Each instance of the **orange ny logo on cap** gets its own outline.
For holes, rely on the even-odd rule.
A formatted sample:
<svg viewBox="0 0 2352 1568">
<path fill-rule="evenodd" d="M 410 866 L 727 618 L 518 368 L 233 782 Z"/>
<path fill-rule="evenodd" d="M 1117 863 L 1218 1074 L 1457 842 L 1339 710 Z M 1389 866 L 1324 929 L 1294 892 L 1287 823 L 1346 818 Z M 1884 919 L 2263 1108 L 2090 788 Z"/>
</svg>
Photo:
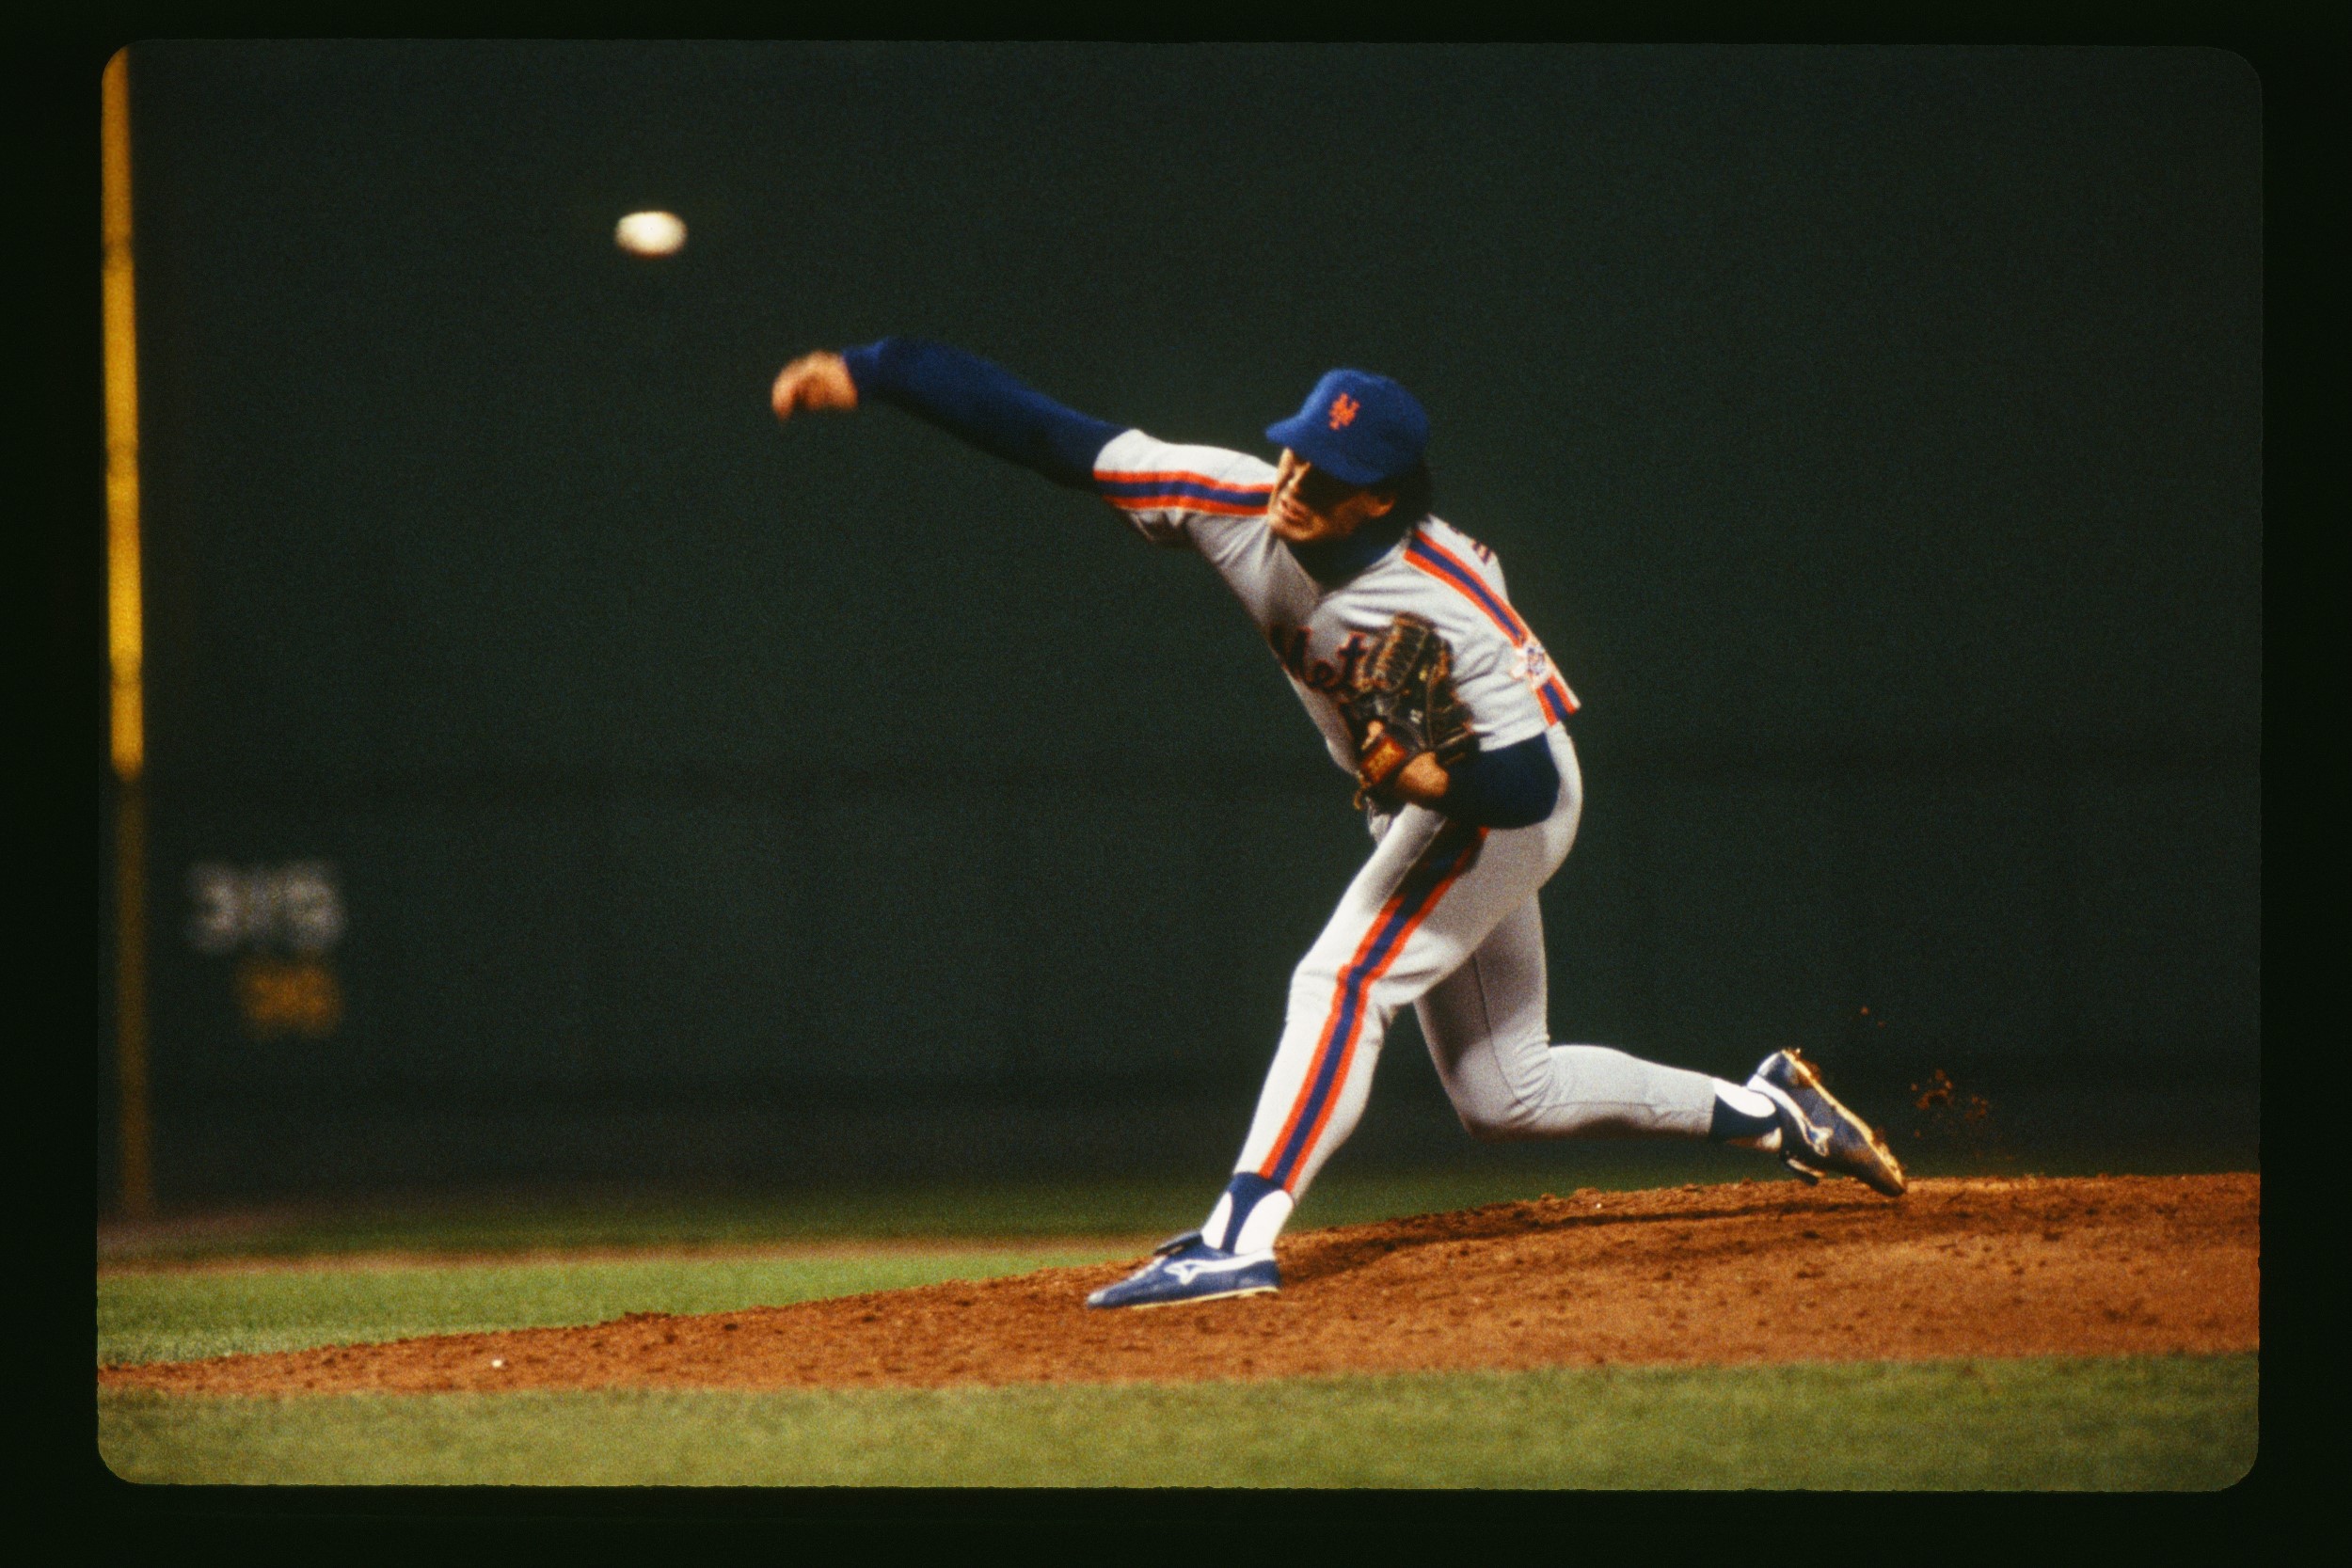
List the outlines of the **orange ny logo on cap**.
<svg viewBox="0 0 2352 1568">
<path fill-rule="evenodd" d="M 1360 404 L 1343 392 L 1331 404 L 1329 416 L 1329 427 L 1336 430 L 1350 423 L 1359 409 Z"/>
</svg>

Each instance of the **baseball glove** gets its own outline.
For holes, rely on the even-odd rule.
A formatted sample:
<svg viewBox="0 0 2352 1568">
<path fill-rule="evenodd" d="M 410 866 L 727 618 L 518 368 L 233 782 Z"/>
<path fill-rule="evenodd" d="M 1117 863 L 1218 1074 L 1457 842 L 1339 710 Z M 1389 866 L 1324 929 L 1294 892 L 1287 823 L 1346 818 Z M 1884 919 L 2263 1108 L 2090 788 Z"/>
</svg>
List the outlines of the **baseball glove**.
<svg viewBox="0 0 2352 1568">
<path fill-rule="evenodd" d="M 1432 752 L 1441 765 L 1451 766 L 1476 749 L 1468 711 L 1459 702 L 1451 680 L 1451 651 L 1431 622 L 1419 616 L 1400 613 L 1359 669 L 1354 689 L 1343 706 L 1358 740 L 1358 808 L 1369 800 L 1393 805 L 1385 789 L 1415 755 Z"/>
</svg>

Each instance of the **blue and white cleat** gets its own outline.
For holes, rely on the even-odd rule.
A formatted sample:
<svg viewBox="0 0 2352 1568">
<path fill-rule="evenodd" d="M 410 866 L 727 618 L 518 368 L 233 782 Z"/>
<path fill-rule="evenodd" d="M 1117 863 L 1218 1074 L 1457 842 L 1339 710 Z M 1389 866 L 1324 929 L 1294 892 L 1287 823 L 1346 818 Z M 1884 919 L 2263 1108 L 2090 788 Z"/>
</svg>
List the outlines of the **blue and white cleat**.
<svg viewBox="0 0 2352 1568">
<path fill-rule="evenodd" d="M 1279 1289 L 1279 1273 L 1271 1250 L 1239 1255 L 1208 1245 L 1198 1229 L 1171 1238 L 1158 1245 L 1151 1261 L 1126 1278 L 1090 1293 L 1086 1300 L 1089 1308 L 1153 1307 L 1273 1292 Z"/>
<path fill-rule="evenodd" d="M 1818 1182 L 1825 1174 L 1849 1174 L 1886 1196 L 1899 1196 L 1907 1190 L 1907 1178 L 1882 1136 L 1827 1092 L 1816 1069 L 1792 1049 L 1769 1055 L 1751 1077 L 1746 1086 L 1763 1093 L 1775 1103 L 1782 1128 L 1781 1160 L 1806 1182 Z"/>
</svg>

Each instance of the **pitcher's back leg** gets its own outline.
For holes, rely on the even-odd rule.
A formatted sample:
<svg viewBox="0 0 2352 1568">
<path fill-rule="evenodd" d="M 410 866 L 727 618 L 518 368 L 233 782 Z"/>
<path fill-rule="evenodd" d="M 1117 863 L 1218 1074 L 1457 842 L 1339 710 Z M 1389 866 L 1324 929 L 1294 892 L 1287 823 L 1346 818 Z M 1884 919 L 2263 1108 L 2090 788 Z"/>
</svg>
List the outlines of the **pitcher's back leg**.
<svg viewBox="0 0 2352 1568">
<path fill-rule="evenodd" d="M 1704 1073 L 1651 1063 L 1608 1047 L 1551 1043 L 1549 1031 L 1546 961 L 1539 903 L 1532 897 L 1506 916 L 1461 967 L 1424 994 L 1415 1006 L 1434 1063 L 1464 1127 L 1475 1136 L 1495 1140 L 1568 1136 L 1708 1137 L 1716 1127 L 1718 1089 L 1731 1087 Z"/>
</svg>

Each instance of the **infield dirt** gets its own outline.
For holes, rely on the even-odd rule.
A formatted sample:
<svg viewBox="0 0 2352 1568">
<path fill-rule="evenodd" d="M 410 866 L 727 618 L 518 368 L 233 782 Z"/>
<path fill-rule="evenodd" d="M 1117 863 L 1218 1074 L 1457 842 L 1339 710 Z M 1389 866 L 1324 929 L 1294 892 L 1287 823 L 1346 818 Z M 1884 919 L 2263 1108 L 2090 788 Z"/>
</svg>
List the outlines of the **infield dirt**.
<svg viewBox="0 0 2352 1568">
<path fill-rule="evenodd" d="M 1088 1311 L 1083 1295 L 1135 1265 L 1097 1265 L 696 1316 L 642 1313 L 590 1326 L 430 1337 L 378 1344 L 101 1368 L 101 1386 L 218 1394 L 487 1391 L 636 1386 L 745 1389 L 1188 1380 L 1475 1369 L 2241 1352 L 2258 1348 L 2260 1177 L 2224 1176 L 1925 1180 L 1900 1199 L 1884 1199 L 1848 1180 L 1810 1188 L 1781 1180 L 1628 1193 L 1587 1191 L 1455 1212 L 1299 1233 L 1282 1244 L 1280 1293 L 1138 1313 Z"/>
</svg>

